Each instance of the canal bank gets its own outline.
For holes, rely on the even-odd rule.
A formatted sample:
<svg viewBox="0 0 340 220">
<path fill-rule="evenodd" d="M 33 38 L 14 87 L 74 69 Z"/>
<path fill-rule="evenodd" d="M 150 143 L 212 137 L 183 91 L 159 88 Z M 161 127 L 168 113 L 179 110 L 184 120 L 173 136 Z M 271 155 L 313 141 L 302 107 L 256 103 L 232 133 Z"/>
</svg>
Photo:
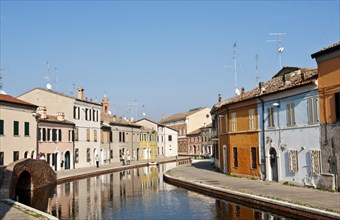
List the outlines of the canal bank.
<svg viewBox="0 0 340 220">
<path fill-rule="evenodd" d="M 167 172 L 164 176 L 164 181 L 174 185 L 182 187 L 190 190 L 209 195 L 214 197 L 252 206 L 263 210 L 275 212 L 279 214 L 283 213 L 293 218 L 304 219 L 308 218 L 313 219 L 340 219 L 340 194 L 312 189 L 293 186 L 289 186 L 274 182 L 267 182 L 245 178 L 229 176 L 215 171 L 207 160 L 187 165 L 179 166 Z"/>
</svg>

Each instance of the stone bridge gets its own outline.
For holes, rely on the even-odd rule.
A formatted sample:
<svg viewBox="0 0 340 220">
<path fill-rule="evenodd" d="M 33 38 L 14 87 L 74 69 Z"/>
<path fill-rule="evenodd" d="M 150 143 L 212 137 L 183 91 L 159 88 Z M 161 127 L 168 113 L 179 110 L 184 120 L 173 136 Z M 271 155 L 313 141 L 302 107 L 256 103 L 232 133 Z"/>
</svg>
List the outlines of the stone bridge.
<svg viewBox="0 0 340 220">
<path fill-rule="evenodd" d="M 0 169 L 0 198 L 8 198 L 15 199 L 18 192 L 23 191 L 32 191 L 48 186 L 52 185 L 56 185 L 56 174 L 53 170 L 45 160 L 25 159 L 21 159 L 10 164 Z"/>
</svg>

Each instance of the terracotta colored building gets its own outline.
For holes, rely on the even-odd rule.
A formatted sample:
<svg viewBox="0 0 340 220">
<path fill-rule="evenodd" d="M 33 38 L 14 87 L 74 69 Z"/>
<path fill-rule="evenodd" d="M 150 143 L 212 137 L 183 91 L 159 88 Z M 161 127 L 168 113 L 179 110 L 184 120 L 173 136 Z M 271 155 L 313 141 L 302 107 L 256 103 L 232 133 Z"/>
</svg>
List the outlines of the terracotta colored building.
<svg viewBox="0 0 340 220">
<path fill-rule="evenodd" d="M 242 90 L 242 94 L 233 98 L 227 100 L 223 102 L 219 102 L 216 107 L 216 114 L 218 115 L 219 153 L 219 164 L 217 164 L 218 168 L 225 173 L 230 173 L 260 177 L 259 166 L 259 151 L 258 126 L 257 99 L 253 98 L 245 93 L 243 88 Z"/>
<path fill-rule="evenodd" d="M 322 174 L 324 177 L 324 182 L 329 182 L 326 188 L 340 190 L 340 123 L 340 42 L 337 43 L 311 55 L 311 57 L 315 59 L 318 65 L 318 90 L 320 102 L 319 103 L 320 113 L 321 141 Z"/>
</svg>

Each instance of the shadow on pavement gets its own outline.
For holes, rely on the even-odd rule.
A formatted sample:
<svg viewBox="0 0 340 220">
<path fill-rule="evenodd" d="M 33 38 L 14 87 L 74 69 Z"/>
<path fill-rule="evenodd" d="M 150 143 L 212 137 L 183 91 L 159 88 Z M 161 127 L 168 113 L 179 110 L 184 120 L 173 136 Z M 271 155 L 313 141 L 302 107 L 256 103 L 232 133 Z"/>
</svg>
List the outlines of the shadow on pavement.
<svg viewBox="0 0 340 220">
<path fill-rule="evenodd" d="M 216 171 L 214 167 L 213 166 L 212 164 L 211 166 L 210 160 L 205 160 L 201 161 L 197 161 L 193 163 L 192 162 L 192 166 L 199 169 L 203 169 L 207 170 Z"/>
</svg>

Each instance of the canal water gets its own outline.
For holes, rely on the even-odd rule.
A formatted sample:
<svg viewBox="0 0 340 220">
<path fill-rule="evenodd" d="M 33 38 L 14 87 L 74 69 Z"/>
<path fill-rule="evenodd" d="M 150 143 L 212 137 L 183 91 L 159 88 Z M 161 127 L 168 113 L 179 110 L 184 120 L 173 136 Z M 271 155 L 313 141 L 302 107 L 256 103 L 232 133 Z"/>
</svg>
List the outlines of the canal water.
<svg viewBox="0 0 340 220">
<path fill-rule="evenodd" d="M 169 163 L 156 166 L 151 166 L 103 175 L 62 184 L 41 190 L 32 192 L 30 196 L 19 198 L 19 201 L 57 217 L 60 219 L 205 219 L 245 219 L 249 220 L 254 219 L 288 219 L 281 216 L 222 200 L 210 197 L 180 188 L 174 186 L 163 182 L 163 173 L 167 170 L 174 168 L 177 163 Z"/>
</svg>

